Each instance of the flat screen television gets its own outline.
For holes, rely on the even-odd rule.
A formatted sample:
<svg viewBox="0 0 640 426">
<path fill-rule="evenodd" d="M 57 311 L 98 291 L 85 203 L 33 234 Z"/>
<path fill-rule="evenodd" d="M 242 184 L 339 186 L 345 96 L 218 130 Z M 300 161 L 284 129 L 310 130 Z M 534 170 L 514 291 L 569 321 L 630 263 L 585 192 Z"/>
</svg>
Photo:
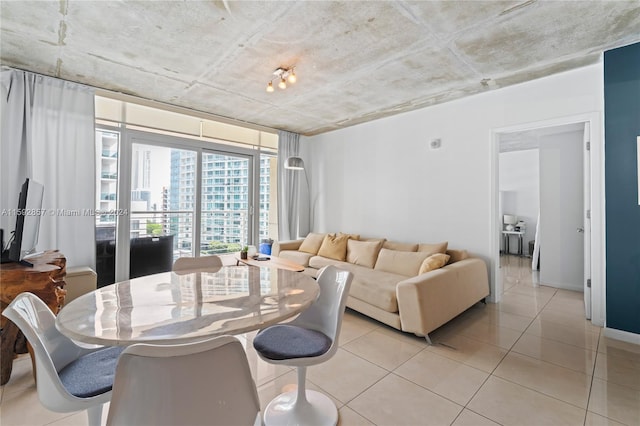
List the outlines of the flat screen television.
<svg viewBox="0 0 640 426">
<path fill-rule="evenodd" d="M 34 266 L 24 258 L 35 252 L 38 239 L 40 220 L 42 212 L 42 205 L 44 188 L 42 184 L 27 178 L 22 186 L 18 201 L 18 206 L 16 212 L 16 224 L 11 243 L 9 248 L 8 259 L 14 262 L 19 262 L 28 266 Z"/>
</svg>

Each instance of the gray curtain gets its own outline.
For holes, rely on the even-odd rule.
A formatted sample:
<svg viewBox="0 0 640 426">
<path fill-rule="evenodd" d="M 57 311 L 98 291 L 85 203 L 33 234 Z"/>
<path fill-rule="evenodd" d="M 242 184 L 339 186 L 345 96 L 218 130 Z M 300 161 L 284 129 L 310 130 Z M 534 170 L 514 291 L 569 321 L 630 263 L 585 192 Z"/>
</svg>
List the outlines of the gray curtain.
<svg viewBox="0 0 640 426">
<path fill-rule="evenodd" d="M 287 157 L 299 155 L 299 134 L 279 130 L 278 151 L 278 237 L 280 241 L 295 239 L 299 236 L 299 189 L 300 173 L 283 168 Z"/>
<path fill-rule="evenodd" d="M 2 99 L 2 106 L 1 110 L 2 118 L 0 153 L 2 176 L 0 180 L 0 206 L 4 209 L 16 208 L 21 185 L 27 177 L 31 177 L 32 164 L 31 159 L 31 147 L 23 141 L 31 139 L 31 121 L 32 117 L 31 108 L 35 87 L 35 75 L 28 73 L 15 73 L 8 69 L 2 69 L 0 87 Z M 9 233 L 14 229 L 16 220 L 15 216 L 2 214 L 0 218 L 0 226 L 5 232 L 5 244 L 9 239 Z M 16 104 L 16 107 L 9 107 Z"/>
<path fill-rule="evenodd" d="M 2 100 L 1 187 L 1 208 L 17 208 L 18 195 L 22 182 L 28 177 L 45 185 L 42 207 L 45 214 L 41 214 L 37 250 L 59 249 L 66 257 L 68 266 L 84 266 L 95 267 L 95 218 L 92 213 L 95 208 L 95 168 L 94 89 L 85 86 L 10 68 L 3 68 L 0 75 Z M 2 228 L 9 232 L 15 228 L 16 216 L 2 216 Z"/>
</svg>

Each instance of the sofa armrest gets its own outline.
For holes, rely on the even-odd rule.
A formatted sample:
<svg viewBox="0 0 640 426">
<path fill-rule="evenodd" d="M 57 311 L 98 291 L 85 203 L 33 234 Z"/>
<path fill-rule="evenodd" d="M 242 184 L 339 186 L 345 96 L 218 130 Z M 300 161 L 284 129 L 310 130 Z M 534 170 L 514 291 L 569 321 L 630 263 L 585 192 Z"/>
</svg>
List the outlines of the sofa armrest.
<svg viewBox="0 0 640 426">
<path fill-rule="evenodd" d="M 485 262 L 478 258 L 469 258 L 427 273 L 401 281 L 396 288 L 397 297 L 402 330 L 422 336 L 426 335 L 455 317 L 485 297 L 489 295 L 489 289 L 487 268 Z"/>
<path fill-rule="evenodd" d="M 303 238 L 298 240 L 280 241 L 275 241 L 272 246 L 271 254 L 274 256 L 279 256 L 280 251 L 287 250 L 298 250 L 304 240 Z"/>
</svg>

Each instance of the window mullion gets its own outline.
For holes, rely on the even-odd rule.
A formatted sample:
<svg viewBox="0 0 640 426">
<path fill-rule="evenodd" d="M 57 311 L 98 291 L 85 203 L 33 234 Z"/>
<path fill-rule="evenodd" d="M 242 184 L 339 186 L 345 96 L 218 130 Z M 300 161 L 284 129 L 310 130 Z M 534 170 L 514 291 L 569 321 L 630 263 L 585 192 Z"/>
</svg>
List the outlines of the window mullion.
<svg viewBox="0 0 640 426">
<path fill-rule="evenodd" d="M 197 151 L 196 169 L 194 176 L 195 196 L 193 233 L 193 247 L 194 256 L 200 256 L 201 246 L 202 200 L 202 169 L 203 153 L 201 147 Z"/>
</svg>

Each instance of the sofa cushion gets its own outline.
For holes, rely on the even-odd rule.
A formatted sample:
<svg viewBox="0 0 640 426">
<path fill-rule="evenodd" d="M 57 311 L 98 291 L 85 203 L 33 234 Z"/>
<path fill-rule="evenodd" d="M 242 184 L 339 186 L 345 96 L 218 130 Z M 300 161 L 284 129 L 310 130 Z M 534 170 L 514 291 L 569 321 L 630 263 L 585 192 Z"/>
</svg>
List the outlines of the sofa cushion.
<svg viewBox="0 0 640 426">
<path fill-rule="evenodd" d="M 416 252 L 418 248 L 418 244 L 395 242 L 385 240 L 383 244 L 383 248 L 391 250 L 411 252 Z"/>
<path fill-rule="evenodd" d="M 374 267 L 380 250 L 382 245 L 382 241 L 360 241 L 349 239 L 347 243 L 347 262 L 371 268 Z"/>
<path fill-rule="evenodd" d="M 433 254 L 440 253 L 445 254 L 447 249 L 448 243 L 449 242 L 444 242 L 440 243 L 424 244 L 419 244 L 417 252 L 424 252 L 428 253 L 429 256 Z"/>
<path fill-rule="evenodd" d="M 327 234 L 324 239 L 317 254 L 320 256 L 342 261 L 346 260 L 347 243 L 350 237 L 346 234 L 339 235 L 333 234 Z"/>
<path fill-rule="evenodd" d="M 351 297 L 355 298 L 388 312 L 394 313 L 398 312 L 398 305 L 396 293 L 396 285 L 407 278 L 403 276 L 382 271 L 377 271 L 366 267 L 355 265 L 350 265 L 351 272 L 353 272 L 354 276 L 349 293 Z"/>
<path fill-rule="evenodd" d="M 432 255 L 431 255 L 424 260 L 421 265 L 419 270 L 418 275 L 440 268 L 446 265 L 449 260 L 450 256 L 446 254 L 437 253 Z"/>
<path fill-rule="evenodd" d="M 410 277 L 418 275 L 419 270 L 422 263 L 428 256 L 428 252 L 412 252 L 392 250 L 382 248 L 379 253 L 374 269 L 379 271 L 383 271 Z"/>
<path fill-rule="evenodd" d="M 350 288 L 349 295 L 364 302 L 388 312 L 394 313 L 398 313 L 398 308 L 396 292 L 396 285 L 407 278 L 401 275 L 380 271 L 376 271 L 368 267 L 338 261 L 319 256 L 314 256 L 309 261 L 311 267 L 319 269 L 328 265 L 332 265 L 340 269 L 354 273 L 354 277 Z"/>
<path fill-rule="evenodd" d="M 294 262 L 306 267 L 309 266 L 309 260 L 314 256 L 308 253 L 302 252 L 295 250 L 285 250 L 279 252 L 278 257 L 280 257 Z"/>
<path fill-rule="evenodd" d="M 311 268 L 320 269 L 326 266 L 331 265 L 335 266 L 342 269 L 348 270 L 349 263 L 342 261 L 337 260 L 324 257 L 317 255 L 319 256 L 312 256 L 309 260 L 309 265 Z"/>
<path fill-rule="evenodd" d="M 448 264 L 449 263 L 450 264 L 469 258 L 469 254 L 468 254 L 467 250 L 448 249 L 446 252 L 450 257 Z"/>
<path fill-rule="evenodd" d="M 298 250 L 304 252 L 309 253 L 313 255 L 317 254 L 320 248 L 326 234 L 322 233 L 309 233 L 305 238 Z"/>
</svg>

